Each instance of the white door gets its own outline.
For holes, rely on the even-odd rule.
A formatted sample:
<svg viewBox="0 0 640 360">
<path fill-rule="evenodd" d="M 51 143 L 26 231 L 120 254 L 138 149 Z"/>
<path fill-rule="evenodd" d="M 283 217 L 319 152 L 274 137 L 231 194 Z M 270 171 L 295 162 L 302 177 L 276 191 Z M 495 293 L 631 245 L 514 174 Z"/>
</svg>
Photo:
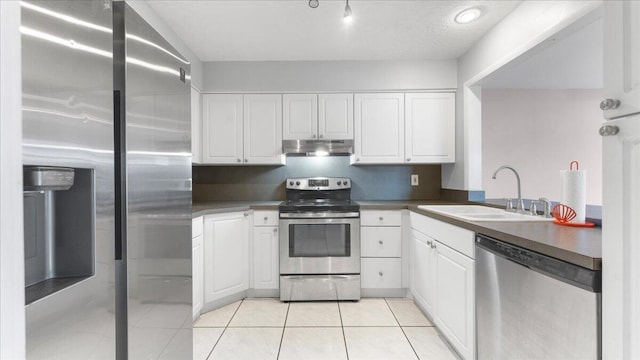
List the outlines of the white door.
<svg viewBox="0 0 640 360">
<path fill-rule="evenodd" d="M 605 1 L 604 12 L 604 91 L 605 98 L 612 100 L 609 104 L 601 104 L 605 117 L 609 119 L 631 114 L 640 113 L 640 1 Z"/>
<path fill-rule="evenodd" d="M 192 292 L 193 314 L 194 317 L 198 315 L 203 307 L 204 295 L 204 285 L 203 281 L 204 263 L 203 256 L 204 258 L 203 243 L 203 235 L 201 234 L 192 239 Z"/>
<path fill-rule="evenodd" d="M 465 359 L 474 359 L 475 346 L 474 341 L 475 324 L 474 261 L 469 258 L 439 242 L 435 242 L 436 249 L 435 272 L 435 303 L 436 311 L 435 321 L 439 328 L 458 351 L 462 354 Z"/>
<path fill-rule="evenodd" d="M 196 89 L 192 87 L 191 90 L 191 138 L 192 160 L 193 163 L 201 163 L 201 136 L 202 132 L 201 127 L 201 97 L 200 92 Z"/>
<path fill-rule="evenodd" d="M 284 160 L 282 150 L 282 95 L 278 94 L 254 94 L 252 95 L 244 95 L 244 162 L 250 164 L 282 164 Z"/>
<path fill-rule="evenodd" d="M 435 277 L 434 276 L 434 250 L 433 246 L 434 240 L 416 230 L 412 230 L 412 235 L 411 240 L 412 244 L 411 259 L 411 276 L 410 285 L 412 293 L 419 304 L 433 317 L 435 313 L 434 300 Z"/>
<path fill-rule="evenodd" d="M 278 227 L 274 226 L 256 226 L 253 231 L 253 289 L 273 289 L 277 290 L 279 286 L 279 238 Z"/>
<path fill-rule="evenodd" d="M 339 140 L 348 140 L 354 138 L 353 123 L 353 94 L 349 93 L 342 93 L 338 94 L 322 94 L 318 95 L 318 100 L 319 108 L 318 112 L 319 116 L 318 123 L 318 135 L 320 139 Z"/>
<path fill-rule="evenodd" d="M 600 130 L 603 135 L 603 227 L 602 231 L 603 279 L 602 303 L 603 339 L 603 359 L 640 359 L 640 284 L 640 165 L 640 114 L 606 122 Z M 604 1 L 604 70 L 604 98 L 621 101 L 617 109 L 605 111 L 605 117 L 610 118 L 638 113 L 640 109 L 640 1 Z"/>
<path fill-rule="evenodd" d="M 204 297 L 206 303 L 247 290 L 248 286 L 248 270 L 249 266 L 248 241 L 248 227 L 247 214 L 241 212 L 221 215 L 206 216 L 204 222 L 204 289 L 205 293 Z"/>
<path fill-rule="evenodd" d="M 206 94 L 202 96 L 202 126 L 203 130 L 202 143 L 202 163 L 207 164 L 218 164 L 241 163 L 243 158 L 243 118 L 242 95 L 216 94 Z"/>
<path fill-rule="evenodd" d="M 405 151 L 406 161 L 410 163 L 450 163 L 455 161 L 455 93 L 406 93 L 405 98 Z"/>
<path fill-rule="evenodd" d="M 371 163 L 375 164 L 390 163 L 404 163 L 404 93 L 381 93 L 379 94 L 354 94 L 355 114 L 355 152 L 353 157 L 356 164 Z"/>
<path fill-rule="evenodd" d="M 314 94 L 283 94 L 283 140 L 304 140 L 317 139 L 318 127 L 318 95 Z"/>
</svg>

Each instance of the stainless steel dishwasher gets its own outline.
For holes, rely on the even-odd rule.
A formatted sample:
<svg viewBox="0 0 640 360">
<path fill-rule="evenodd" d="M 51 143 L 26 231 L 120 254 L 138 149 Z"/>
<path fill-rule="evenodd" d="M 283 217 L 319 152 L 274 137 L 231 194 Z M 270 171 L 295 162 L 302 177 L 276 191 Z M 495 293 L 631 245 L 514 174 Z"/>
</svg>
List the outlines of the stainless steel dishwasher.
<svg viewBox="0 0 640 360">
<path fill-rule="evenodd" d="M 601 359 L 601 272 L 588 269 L 481 235 L 476 236 L 476 313 L 477 359 Z"/>
</svg>

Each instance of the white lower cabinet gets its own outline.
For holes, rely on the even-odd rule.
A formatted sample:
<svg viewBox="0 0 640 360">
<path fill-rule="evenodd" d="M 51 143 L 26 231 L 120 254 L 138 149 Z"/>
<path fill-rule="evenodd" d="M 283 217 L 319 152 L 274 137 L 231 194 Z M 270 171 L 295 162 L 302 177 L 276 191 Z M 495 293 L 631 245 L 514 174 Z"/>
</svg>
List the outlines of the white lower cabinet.
<svg viewBox="0 0 640 360">
<path fill-rule="evenodd" d="M 392 292 L 400 291 L 402 287 L 402 243 L 401 210 L 362 210 L 361 215 L 361 288 L 366 289 L 362 296 L 392 296 Z"/>
<path fill-rule="evenodd" d="M 192 300 L 193 316 L 194 318 L 198 316 L 203 307 L 204 298 L 203 279 L 204 266 L 203 261 L 203 216 L 192 219 Z"/>
<path fill-rule="evenodd" d="M 416 301 L 433 317 L 435 308 L 435 253 L 434 240 L 422 233 L 416 230 L 412 230 L 411 234 L 411 274 L 410 287 Z"/>
<path fill-rule="evenodd" d="M 252 288 L 260 290 L 279 290 L 279 233 L 277 224 L 278 216 L 278 211 L 254 211 L 254 224 L 252 242 Z"/>
<path fill-rule="evenodd" d="M 475 271 L 474 248 L 475 234 L 468 230 L 412 212 L 411 217 L 412 237 L 410 283 L 410 288 L 415 300 L 434 320 L 436 325 L 463 358 L 468 359 L 475 359 Z"/>
<path fill-rule="evenodd" d="M 249 267 L 248 244 L 249 239 L 248 212 L 235 212 L 226 214 L 206 215 L 204 221 L 204 301 L 208 303 L 248 289 L 249 279 Z"/>
</svg>

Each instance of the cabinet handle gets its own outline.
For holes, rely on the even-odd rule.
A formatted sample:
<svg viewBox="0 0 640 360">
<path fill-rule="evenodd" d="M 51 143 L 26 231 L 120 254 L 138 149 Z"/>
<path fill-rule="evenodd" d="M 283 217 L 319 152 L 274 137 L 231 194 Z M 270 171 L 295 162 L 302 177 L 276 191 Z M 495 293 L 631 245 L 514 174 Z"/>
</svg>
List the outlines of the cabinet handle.
<svg viewBox="0 0 640 360">
<path fill-rule="evenodd" d="M 407 162 L 411 161 L 411 158 L 407 158 L 406 160 Z"/>
<path fill-rule="evenodd" d="M 265 216 L 264 219 L 264 221 L 267 221 L 268 219 L 269 218 Z"/>
<path fill-rule="evenodd" d="M 244 161 L 246 164 L 248 161 L 248 159 L 245 158 Z"/>
<path fill-rule="evenodd" d="M 356 158 L 356 162 L 359 162 L 360 160 L 360 158 Z"/>
<path fill-rule="evenodd" d="M 431 247 L 432 245 L 432 241 L 427 241 L 427 245 Z"/>
<path fill-rule="evenodd" d="M 314 138 L 315 140 L 316 136 L 315 133 L 314 135 L 313 133 L 312 138 Z"/>
<path fill-rule="evenodd" d="M 242 162 L 242 161 L 239 157 L 237 160 L 238 163 Z"/>
<path fill-rule="evenodd" d="M 246 217 L 249 215 L 248 212 L 244 212 L 243 216 L 244 215 Z"/>
<path fill-rule="evenodd" d="M 436 245 L 434 244 L 432 244 L 431 247 L 432 249 L 436 249 Z"/>
<path fill-rule="evenodd" d="M 620 105 L 620 101 L 616 99 L 604 99 L 600 104 L 601 111 L 602 110 L 608 110 L 617 109 Z"/>
<path fill-rule="evenodd" d="M 383 272 L 381 271 L 380 270 L 378 274 L 380 275 L 378 276 L 383 276 Z"/>
<path fill-rule="evenodd" d="M 382 245 L 383 245 L 383 241 L 381 240 L 379 240 L 379 244 Z"/>
<path fill-rule="evenodd" d="M 323 138 L 323 135 L 321 134 L 320 133 L 319 138 Z"/>
<path fill-rule="evenodd" d="M 273 231 L 275 233 L 279 230 L 276 228 L 274 228 Z"/>
<path fill-rule="evenodd" d="M 384 219 L 381 215 L 379 218 L 380 221 L 383 221 Z"/>
</svg>

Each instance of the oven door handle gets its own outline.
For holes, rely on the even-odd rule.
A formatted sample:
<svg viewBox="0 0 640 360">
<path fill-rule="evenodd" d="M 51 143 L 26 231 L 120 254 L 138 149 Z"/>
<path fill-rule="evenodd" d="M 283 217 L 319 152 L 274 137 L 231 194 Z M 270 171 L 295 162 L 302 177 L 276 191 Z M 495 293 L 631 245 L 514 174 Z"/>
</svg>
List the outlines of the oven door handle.
<svg viewBox="0 0 640 360">
<path fill-rule="evenodd" d="M 285 218 L 294 219 L 298 218 L 302 219 L 315 218 L 360 218 L 360 212 L 332 212 L 328 211 L 326 212 L 310 212 L 288 213 L 280 213 L 280 218 Z"/>
</svg>

